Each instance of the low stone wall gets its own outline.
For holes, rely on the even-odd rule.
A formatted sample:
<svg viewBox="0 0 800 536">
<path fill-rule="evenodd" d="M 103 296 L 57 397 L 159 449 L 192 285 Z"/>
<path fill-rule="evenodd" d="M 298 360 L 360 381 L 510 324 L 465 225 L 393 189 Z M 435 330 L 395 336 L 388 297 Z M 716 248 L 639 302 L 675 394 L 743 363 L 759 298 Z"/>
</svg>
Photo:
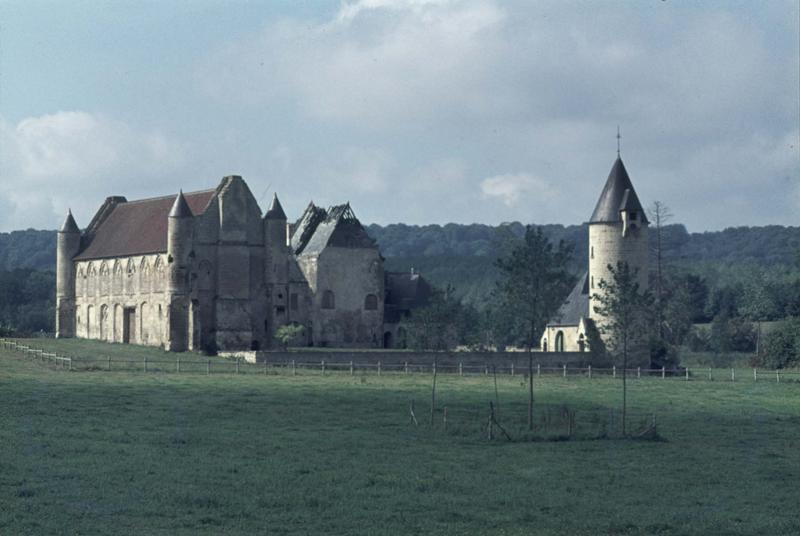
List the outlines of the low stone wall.
<svg viewBox="0 0 800 536">
<path fill-rule="evenodd" d="M 293 360 L 297 366 L 319 366 L 323 360 L 330 369 L 348 368 L 351 362 L 358 368 L 371 365 L 377 367 L 379 362 L 383 370 L 402 370 L 407 366 L 413 369 L 429 369 L 436 359 L 438 371 L 458 371 L 459 364 L 465 371 L 483 370 L 488 366 L 490 370 L 493 366 L 500 370 L 514 369 L 522 372 L 528 368 L 528 354 L 524 352 L 427 352 L 375 350 L 377 351 L 317 350 L 313 351 L 291 350 L 285 352 L 276 351 L 242 352 L 238 356 L 250 362 L 281 364 L 290 364 Z M 533 352 L 534 368 L 538 365 L 544 368 L 567 366 L 587 366 L 591 354 L 575 352 Z"/>
</svg>

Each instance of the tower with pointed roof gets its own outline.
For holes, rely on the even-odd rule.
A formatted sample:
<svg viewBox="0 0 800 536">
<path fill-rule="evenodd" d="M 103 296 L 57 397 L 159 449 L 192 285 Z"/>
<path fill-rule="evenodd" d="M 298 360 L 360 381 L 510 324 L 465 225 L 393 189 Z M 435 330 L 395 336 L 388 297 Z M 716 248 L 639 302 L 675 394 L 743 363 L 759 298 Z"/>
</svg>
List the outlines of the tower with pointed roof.
<svg viewBox="0 0 800 536">
<path fill-rule="evenodd" d="M 638 282 L 642 290 L 648 287 L 648 220 L 622 160 L 618 154 L 589 221 L 589 268 L 579 280 L 560 308 L 555 317 L 549 322 L 539 344 L 542 350 L 559 352 L 570 351 L 582 352 L 589 350 L 589 330 L 595 329 L 601 320 L 594 311 L 595 301 L 592 296 L 600 293 L 599 284 L 601 280 L 611 281 L 609 265 L 614 267 L 620 262 L 624 262 L 637 271 Z"/>
<path fill-rule="evenodd" d="M 588 282 L 590 298 L 589 317 L 597 323 L 598 317 L 594 310 L 595 300 L 590 297 L 600 293 L 599 284 L 601 280 L 610 281 L 612 277 L 609 266 L 615 267 L 618 263 L 623 262 L 636 271 L 640 289 L 645 290 L 648 286 L 648 262 L 649 256 L 648 233 L 648 220 L 622 160 L 618 155 L 589 222 L 589 273 Z"/>
<path fill-rule="evenodd" d="M 81 233 L 70 210 L 57 236 L 57 266 L 56 271 L 57 275 L 56 316 L 56 338 L 75 337 L 75 275 L 72 257 L 76 255 L 80 249 Z"/>
</svg>

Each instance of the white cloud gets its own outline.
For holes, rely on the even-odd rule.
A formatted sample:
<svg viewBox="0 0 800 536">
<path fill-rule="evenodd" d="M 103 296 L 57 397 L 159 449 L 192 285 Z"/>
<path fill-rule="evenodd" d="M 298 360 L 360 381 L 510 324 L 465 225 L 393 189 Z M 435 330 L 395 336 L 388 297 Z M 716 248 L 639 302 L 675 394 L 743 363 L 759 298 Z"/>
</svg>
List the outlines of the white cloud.
<svg viewBox="0 0 800 536">
<path fill-rule="evenodd" d="M 31 226 L 42 228 L 56 228 L 68 207 L 72 207 L 85 225 L 101 201 L 109 195 L 134 192 L 152 196 L 170 181 L 170 174 L 186 161 L 186 146 L 170 139 L 158 131 L 146 132 L 135 129 L 124 123 L 101 115 L 78 111 L 63 111 L 52 114 L 26 118 L 13 125 L 0 118 L 0 143 L 3 148 L 2 161 L 3 180 L 0 184 L 0 194 L 12 208 L 0 220 L 0 228 Z"/>
<path fill-rule="evenodd" d="M 500 198 L 505 205 L 509 207 L 516 205 L 522 198 L 529 198 L 533 200 L 548 199 L 552 197 L 553 193 L 552 189 L 548 183 L 542 179 L 527 173 L 520 173 L 516 174 L 506 174 L 493 176 L 485 179 L 480 183 L 482 194 L 488 197 L 495 197 Z"/>
</svg>

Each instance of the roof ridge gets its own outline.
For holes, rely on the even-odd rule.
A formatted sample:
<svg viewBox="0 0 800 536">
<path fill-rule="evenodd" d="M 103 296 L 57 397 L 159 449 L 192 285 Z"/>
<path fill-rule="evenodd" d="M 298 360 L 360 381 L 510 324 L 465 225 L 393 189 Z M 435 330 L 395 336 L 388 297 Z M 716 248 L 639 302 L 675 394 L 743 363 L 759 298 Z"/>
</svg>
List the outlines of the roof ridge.
<svg viewBox="0 0 800 536">
<path fill-rule="evenodd" d="M 169 194 L 147 198 L 137 199 L 125 202 L 124 204 L 128 205 L 133 204 L 166 199 L 174 199 L 178 194 L 174 192 L 173 194 Z M 188 192 L 182 192 L 183 196 L 187 196 L 206 193 L 213 192 L 217 189 L 215 188 L 211 188 L 207 189 Z"/>
</svg>

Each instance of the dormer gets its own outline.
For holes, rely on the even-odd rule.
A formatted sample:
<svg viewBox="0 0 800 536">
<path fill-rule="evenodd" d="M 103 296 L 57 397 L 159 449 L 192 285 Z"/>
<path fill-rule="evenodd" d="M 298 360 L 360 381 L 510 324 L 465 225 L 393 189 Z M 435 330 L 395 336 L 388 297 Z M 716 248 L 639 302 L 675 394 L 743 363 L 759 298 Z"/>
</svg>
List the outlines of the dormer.
<svg viewBox="0 0 800 536">
<path fill-rule="evenodd" d="M 635 198 L 635 194 L 631 195 L 631 189 L 625 189 L 619 210 L 620 216 L 622 223 L 622 237 L 627 236 L 629 232 L 634 232 L 644 224 L 644 216 L 642 212 L 641 206 Z"/>
</svg>

